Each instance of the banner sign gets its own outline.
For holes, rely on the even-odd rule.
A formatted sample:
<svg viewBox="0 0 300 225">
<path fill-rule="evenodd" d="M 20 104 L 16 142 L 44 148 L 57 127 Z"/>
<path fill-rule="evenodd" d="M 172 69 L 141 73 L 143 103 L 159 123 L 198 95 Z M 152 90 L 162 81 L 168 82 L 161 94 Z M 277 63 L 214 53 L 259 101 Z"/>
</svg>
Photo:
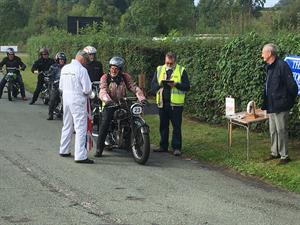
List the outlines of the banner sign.
<svg viewBox="0 0 300 225">
<path fill-rule="evenodd" d="M 18 46 L 0 46 L 0 51 L 2 52 L 6 52 L 8 48 L 13 48 L 16 53 L 18 50 Z"/>
<path fill-rule="evenodd" d="M 288 56 L 283 60 L 287 62 L 291 70 L 292 70 L 293 76 L 298 86 L 298 96 L 300 96 L 300 56 Z"/>
</svg>

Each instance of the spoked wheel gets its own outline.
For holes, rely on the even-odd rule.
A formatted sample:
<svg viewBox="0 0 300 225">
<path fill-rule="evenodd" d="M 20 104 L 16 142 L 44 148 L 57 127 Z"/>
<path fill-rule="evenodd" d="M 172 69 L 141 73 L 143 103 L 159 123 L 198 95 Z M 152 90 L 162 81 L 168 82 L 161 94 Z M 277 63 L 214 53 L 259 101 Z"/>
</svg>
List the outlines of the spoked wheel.
<svg viewBox="0 0 300 225">
<path fill-rule="evenodd" d="M 13 84 L 10 82 L 9 81 L 7 86 L 8 96 L 8 100 L 11 101 L 12 101 L 12 96 L 13 88 Z"/>
<path fill-rule="evenodd" d="M 135 134 L 136 135 L 132 137 L 132 153 L 135 161 L 140 164 L 144 165 L 147 161 L 149 157 L 150 153 L 150 140 L 149 133 L 142 133 L 142 128 L 138 128 L 138 129 Z"/>
<path fill-rule="evenodd" d="M 14 99 L 15 97 L 16 99 L 19 93 L 19 90 L 17 86 L 15 84 L 13 87 L 13 91 L 12 91 Z"/>
<path fill-rule="evenodd" d="M 43 104 L 48 105 L 49 101 L 49 98 L 44 97 L 42 100 L 43 100 Z"/>
</svg>

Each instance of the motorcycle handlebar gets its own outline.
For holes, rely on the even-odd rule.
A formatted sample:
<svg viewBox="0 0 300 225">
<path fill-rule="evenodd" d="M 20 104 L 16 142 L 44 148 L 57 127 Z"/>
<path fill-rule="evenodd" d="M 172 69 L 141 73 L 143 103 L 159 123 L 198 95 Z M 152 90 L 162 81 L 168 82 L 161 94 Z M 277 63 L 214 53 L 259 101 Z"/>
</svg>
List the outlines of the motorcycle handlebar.
<svg viewBox="0 0 300 225">
<path fill-rule="evenodd" d="M 123 100 L 126 101 L 136 101 L 139 99 L 136 97 L 124 97 Z"/>
<path fill-rule="evenodd" d="M 93 80 L 92 85 L 99 85 L 100 83 L 100 81 L 94 81 Z"/>
<path fill-rule="evenodd" d="M 6 67 L 6 70 L 21 70 L 19 68 L 15 67 Z"/>
<path fill-rule="evenodd" d="M 126 102 L 130 101 L 128 102 L 136 101 L 134 102 L 138 101 L 138 98 L 136 97 L 125 97 L 121 99 L 120 98 L 119 102 L 115 103 L 117 102 L 109 103 L 111 104 L 105 106 L 108 108 L 115 108 L 120 106 L 121 104 L 122 106 L 122 102 Z"/>
</svg>

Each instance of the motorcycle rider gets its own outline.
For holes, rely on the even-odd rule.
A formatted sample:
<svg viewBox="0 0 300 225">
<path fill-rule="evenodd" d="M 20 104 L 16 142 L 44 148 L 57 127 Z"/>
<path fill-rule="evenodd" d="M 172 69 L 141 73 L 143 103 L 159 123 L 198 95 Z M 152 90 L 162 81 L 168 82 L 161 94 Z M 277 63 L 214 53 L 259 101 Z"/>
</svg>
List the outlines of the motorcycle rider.
<svg viewBox="0 0 300 225">
<path fill-rule="evenodd" d="M 110 107 L 116 103 L 122 98 L 126 96 L 126 89 L 132 92 L 137 96 L 138 100 L 144 104 L 148 103 L 147 102 L 142 90 L 136 85 L 131 77 L 128 73 L 123 72 L 123 68 L 125 62 L 123 58 L 115 56 L 110 59 L 109 64 L 110 69 L 108 74 L 103 74 L 100 81 L 100 90 L 99 95 L 101 100 L 104 104 L 102 115 L 102 119 L 100 122 L 99 135 L 97 141 L 97 149 L 94 157 L 101 157 L 103 150 L 105 146 L 105 140 L 108 133 L 108 130 L 114 114 L 115 108 Z"/>
<path fill-rule="evenodd" d="M 40 58 L 34 62 L 33 66 L 32 64 L 31 72 L 34 73 L 36 72 L 34 71 L 38 71 L 38 79 L 35 91 L 34 92 L 32 99 L 29 104 L 31 105 L 35 103 L 42 89 L 44 82 L 44 76 L 42 72 L 44 72 L 48 71 L 51 65 L 55 63 L 54 59 L 50 58 L 49 57 L 49 50 L 46 48 L 41 48 L 39 52 L 40 56 Z"/>
<path fill-rule="evenodd" d="M 89 60 L 85 67 L 87 69 L 91 82 L 95 82 L 95 81 L 99 82 L 101 77 L 103 74 L 103 66 L 101 62 L 96 59 L 96 55 L 97 51 L 93 46 L 86 46 L 83 50 L 88 53 Z M 98 122 L 99 118 L 98 115 L 95 115 L 93 119 L 93 125 L 94 123 L 93 130 L 93 136 L 98 135 L 98 128 L 99 123 Z M 90 110 L 94 111 L 95 108 L 93 107 L 100 105 L 101 105 L 101 103 L 98 98 L 96 98 L 92 100 L 91 105 L 92 109 Z M 99 85 L 97 84 L 96 84 L 97 86 Z M 94 125 L 97 124 L 97 126 Z"/>
<path fill-rule="evenodd" d="M 98 81 L 100 81 L 100 79 L 103 74 L 103 67 L 102 63 L 98 60 L 97 61 L 96 55 L 97 51 L 96 48 L 95 48 L 91 46 L 87 46 L 82 50 L 88 53 L 89 61 L 85 66 L 88 71 L 88 72 L 91 82 Z"/>
<path fill-rule="evenodd" d="M 50 78 L 50 82 L 52 87 L 50 92 L 49 111 L 47 120 L 53 120 L 53 115 L 55 108 L 59 102 L 60 100 L 60 92 L 58 88 L 58 82 L 57 84 L 54 84 L 54 81 L 56 81 L 60 79 L 60 76 L 61 70 L 66 63 L 67 59 L 65 53 L 63 52 L 58 52 L 55 57 L 55 59 L 56 63 L 50 66 L 50 68 L 48 72 Z M 53 86 L 56 85 L 57 85 L 57 86 Z"/>
<path fill-rule="evenodd" d="M 2 70 L 2 68 L 5 64 L 6 68 L 11 67 L 19 68 L 23 71 L 25 70 L 26 66 L 19 57 L 15 55 L 15 52 L 13 48 L 8 48 L 6 52 L 7 54 L 7 55 L 0 63 L 0 70 Z M 20 86 L 20 90 L 22 98 L 22 100 L 27 100 L 27 99 L 25 95 L 25 90 L 24 85 L 21 74 L 19 70 L 16 71 L 17 76 L 16 78 L 16 82 L 18 82 Z M 3 90 L 7 81 L 7 80 L 3 78 L 0 83 L 0 99 L 2 96 Z M 16 97 L 18 96 L 13 96 Z"/>
</svg>

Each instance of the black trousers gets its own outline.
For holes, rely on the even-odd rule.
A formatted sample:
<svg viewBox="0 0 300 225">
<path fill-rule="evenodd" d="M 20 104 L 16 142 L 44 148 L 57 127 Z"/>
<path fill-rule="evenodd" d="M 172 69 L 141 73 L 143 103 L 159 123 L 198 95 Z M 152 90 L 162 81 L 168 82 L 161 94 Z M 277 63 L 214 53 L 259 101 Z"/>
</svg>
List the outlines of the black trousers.
<svg viewBox="0 0 300 225">
<path fill-rule="evenodd" d="M 181 150 L 182 146 L 182 135 L 181 131 L 182 117 L 183 107 L 181 106 L 174 106 L 166 105 L 162 108 L 159 108 L 160 126 L 160 138 L 161 136 L 160 142 L 160 146 L 164 149 L 168 149 L 169 143 L 169 125 L 170 121 L 171 121 L 173 128 L 172 138 L 171 145 L 173 149 L 177 149 Z"/>
<path fill-rule="evenodd" d="M 16 78 L 16 82 L 19 84 L 20 88 L 21 96 L 24 97 L 25 97 L 25 92 L 24 83 L 21 75 L 17 75 Z M 7 83 L 7 80 L 5 79 L 5 75 L 4 78 L 1 80 L 0 85 L 0 98 L 2 97 L 3 91 L 4 88 L 6 83 Z"/>
<path fill-rule="evenodd" d="M 105 140 L 108 133 L 108 131 L 109 127 L 114 115 L 116 108 L 110 108 L 104 107 L 102 114 L 102 120 L 98 122 L 100 123 L 99 129 L 99 133 L 97 141 L 97 150 L 103 150 L 105 146 Z"/>
<path fill-rule="evenodd" d="M 53 116 L 53 113 L 60 100 L 60 93 L 58 89 L 59 88 L 52 88 L 51 92 L 50 93 L 49 108 L 49 116 Z"/>
<path fill-rule="evenodd" d="M 32 102 L 35 102 L 37 100 L 40 93 L 42 89 L 44 82 L 44 76 L 41 74 L 39 74 L 38 77 L 36 88 L 33 95 L 32 100 Z"/>
</svg>

